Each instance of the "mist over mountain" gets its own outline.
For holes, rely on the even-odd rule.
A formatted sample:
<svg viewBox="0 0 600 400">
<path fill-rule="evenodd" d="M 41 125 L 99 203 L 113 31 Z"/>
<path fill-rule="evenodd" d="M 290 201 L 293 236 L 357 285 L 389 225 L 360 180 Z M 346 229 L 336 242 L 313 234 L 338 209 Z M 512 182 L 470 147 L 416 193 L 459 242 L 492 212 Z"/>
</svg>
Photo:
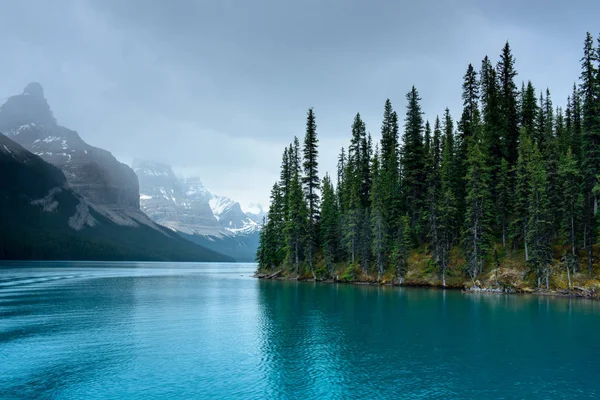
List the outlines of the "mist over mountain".
<svg viewBox="0 0 600 400">
<path fill-rule="evenodd" d="M 0 258 L 137 259 L 184 260 L 208 261 L 231 260 L 228 257 L 185 240 L 178 234 L 154 222 L 140 210 L 140 199 L 138 177 L 130 167 L 118 161 L 110 152 L 88 145 L 76 132 L 58 124 L 44 95 L 42 86 L 38 83 L 30 83 L 19 95 L 11 96 L 0 108 L 0 122 L 1 142 L 2 184 L 0 188 L 3 203 L 0 220 L 3 236 Z M 200 220 L 203 210 L 211 222 L 214 218 L 207 200 L 202 202 L 193 200 L 195 214 Z M 172 196 L 181 196 L 178 186 L 168 187 L 170 176 L 153 176 Z M 162 205 L 156 211 L 167 215 L 173 212 Z M 215 225 L 215 234 L 220 229 Z"/>
<path fill-rule="evenodd" d="M 258 235 L 264 214 L 262 206 L 254 205 L 251 213 L 245 213 L 239 202 L 226 197 L 210 193 L 204 186 L 199 177 L 177 177 L 171 166 L 163 163 L 147 160 L 135 159 L 132 166 L 140 181 L 140 199 L 141 209 L 156 222 L 183 235 L 187 238 L 208 248 L 231 255 L 241 261 L 253 261 L 258 243 Z"/>
</svg>

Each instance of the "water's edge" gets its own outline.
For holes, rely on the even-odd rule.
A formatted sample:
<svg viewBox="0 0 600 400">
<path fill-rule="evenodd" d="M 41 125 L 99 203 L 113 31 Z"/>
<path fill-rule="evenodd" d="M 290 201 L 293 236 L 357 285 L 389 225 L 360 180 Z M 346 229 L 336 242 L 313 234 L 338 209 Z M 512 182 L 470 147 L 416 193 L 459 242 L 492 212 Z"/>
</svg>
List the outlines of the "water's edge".
<svg viewBox="0 0 600 400">
<path fill-rule="evenodd" d="M 331 284 L 360 285 L 376 286 L 422 288 L 458 291 L 469 293 L 481 293 L 503 295 L 528 295 L 591 299 L 596 300 L 600 300 L 600 295 L 583 288 L 577 288 L 570 290 L 555 290 L 540 288 L 529 290 L 510 288 L 500 288 L 476 286 L 444 286 L 440 284 L 432 283 L 380 283 L 372 281 L 361 280 L 347 281 L 327 279 L 328 280 L 316 280 L 308 278 L 301 278 L 281 276 L 277 272 L 271 275 L 260 273 L 255 273 L 252 277 L 262 280 L 269 280 L 292 281 Z"/>
</svg>

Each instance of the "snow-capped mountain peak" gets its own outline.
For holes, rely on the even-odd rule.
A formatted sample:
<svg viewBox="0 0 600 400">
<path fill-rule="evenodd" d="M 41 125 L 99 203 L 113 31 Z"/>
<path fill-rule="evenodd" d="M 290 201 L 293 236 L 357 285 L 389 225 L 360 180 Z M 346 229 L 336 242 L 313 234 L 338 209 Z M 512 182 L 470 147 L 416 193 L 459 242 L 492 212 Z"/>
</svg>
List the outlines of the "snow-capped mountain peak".
<svg viewBox="0 0 600 400">
<path fill-rule="evenodd" d="M 230 198 L 211 194 L 204 186 L 199 178 L 195 177 L 180 178 L 175 175 L 169 165 L 143 160 L 134 160 L 133 168 L 138 176 L 140 187 L 140 203 L 143 210 L 155 221 L 175 230 L 190 234 L 196 234 L 212 236 L 233 236 L 251 234 L 256 232 L 261 228 L 255 217 L 243 212 L 239 203 Z"/>
</svg>

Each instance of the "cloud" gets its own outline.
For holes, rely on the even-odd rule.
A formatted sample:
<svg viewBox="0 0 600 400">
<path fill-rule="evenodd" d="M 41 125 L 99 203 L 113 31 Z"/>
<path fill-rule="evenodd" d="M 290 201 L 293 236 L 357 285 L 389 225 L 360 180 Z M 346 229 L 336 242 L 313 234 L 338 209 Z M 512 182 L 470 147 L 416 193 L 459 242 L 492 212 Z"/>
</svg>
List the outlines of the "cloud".
<svg viewBox="0 0 600 400">
<path fill-rule="evenodd" d="M 30 81 L 40 81 L 59 122 L 77 131 L 91 144 L 108 149 L 124 161 L 137 157 L 152 158 L 172 164 L 178 172 L 199 174 L 211 190 L 247 202 L 266 202 L 273 182 L 277 178 L 282 150 L 296 135 L 303 137 L 306 109 L 315 108 L 320 139 L 321 173 L 335 174 L 336 157 L 341 146 L 348 143 L 354 113 L 360 112 L 374 138 L 378 140 L 384 101 L 388 97 L 403 119 L 406 93 L 413 84 L 418 86 L 426 118 L 432 120 L 448 106 L 457 120 L 461 109 L 461 79 L 469 62 L 478 67 L 486 53 L 495 61 L 505 41 L 510 39 L 517 61 L 518 81 L 531 79 L 538 90 L 551 88 L 555 105 L 563 105 L 579 72 L 580 47 L 586 30 L 596 30 L 600 4 L 593 0 L 562 2 L 502 0 L 445 0 L 401 1 L 315 0 L 295 1 L 265 0 L 224 0 L 216 2 L 144 0 L 26 0 L 5 3 L 0 17 L 0 44 L 4 54 L 0 69 L 0 100 L 18 92 Z"/>
</svg>

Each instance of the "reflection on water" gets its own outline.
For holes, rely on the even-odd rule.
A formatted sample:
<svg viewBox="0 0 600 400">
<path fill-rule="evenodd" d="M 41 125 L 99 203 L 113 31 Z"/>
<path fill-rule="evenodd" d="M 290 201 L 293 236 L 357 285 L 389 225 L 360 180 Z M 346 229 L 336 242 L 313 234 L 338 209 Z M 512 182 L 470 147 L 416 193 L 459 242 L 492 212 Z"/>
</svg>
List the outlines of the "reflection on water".
<svg viewBox="0 0 600 400">
<path fill-rule="evenodd" d="M 600 327 L 598 302 L 574 299 L 461 293 L 454 291 L 269 281 L 251 279 L 253 264 L 82 263 L 50 263 L 18 265 L 13 263 L 0 270 L 0 398 L 242 398 L 431 398 L 598 397 L 599 391 L 596 375 L 600 346 L 596 337 Z"/>
</svg>

